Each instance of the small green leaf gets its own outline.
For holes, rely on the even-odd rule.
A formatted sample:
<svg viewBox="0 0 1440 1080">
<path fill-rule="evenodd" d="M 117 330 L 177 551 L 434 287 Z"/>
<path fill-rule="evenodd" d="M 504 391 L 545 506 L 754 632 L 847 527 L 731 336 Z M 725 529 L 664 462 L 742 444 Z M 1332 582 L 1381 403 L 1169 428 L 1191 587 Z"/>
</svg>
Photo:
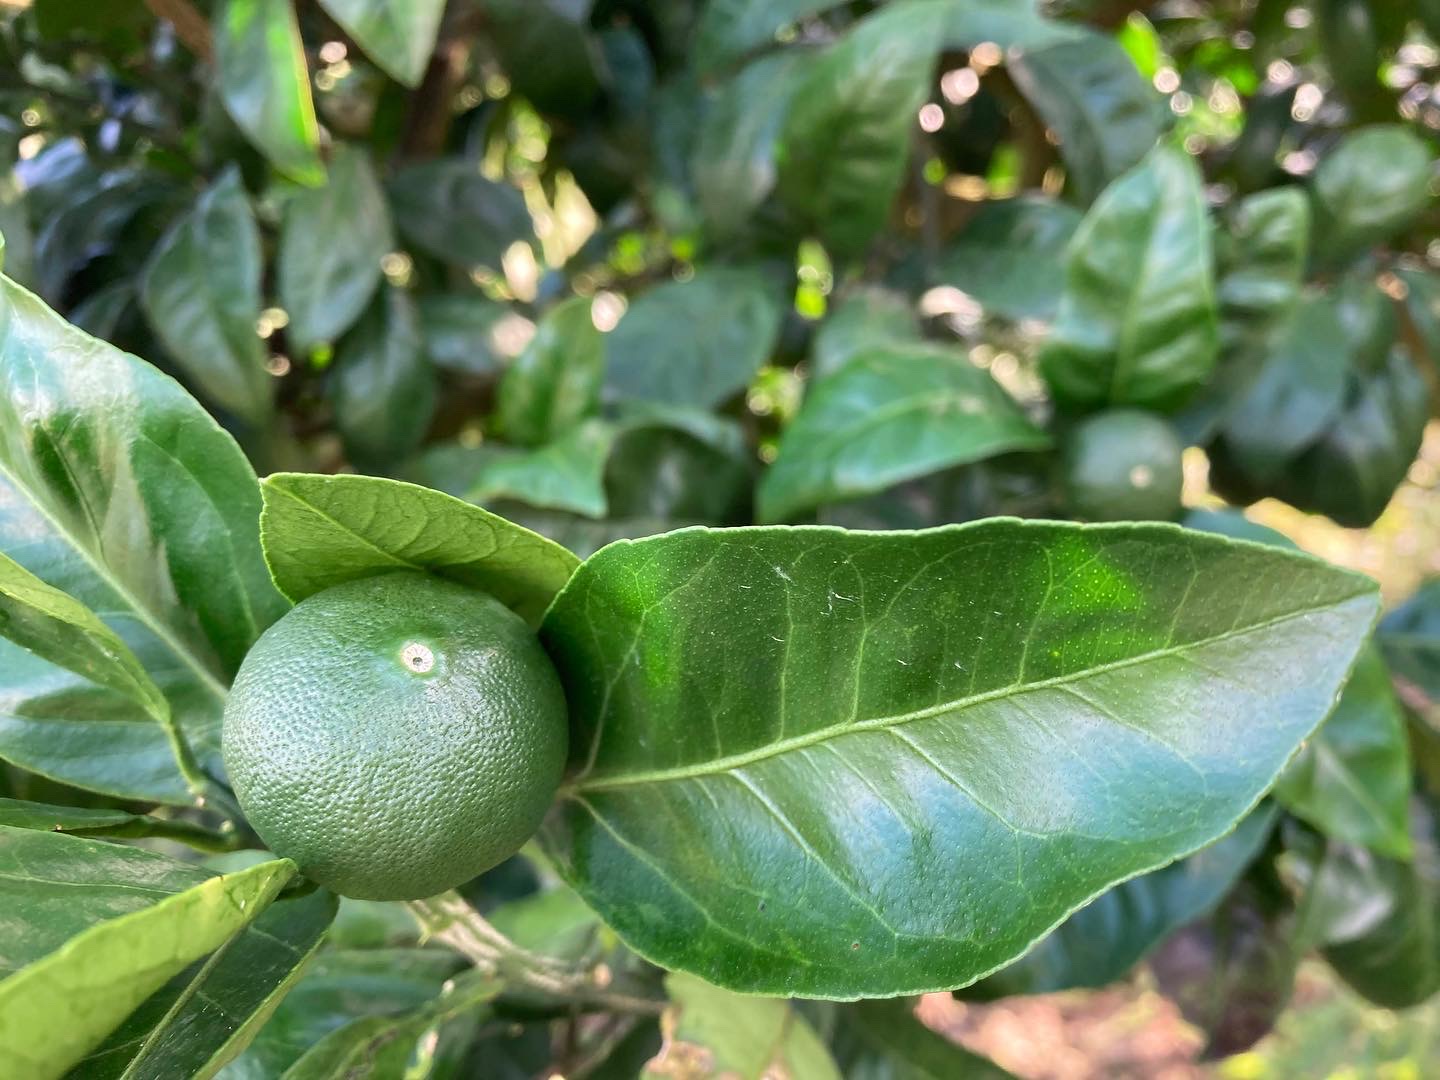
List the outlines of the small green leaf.
<svg viewBox="0 0 1440 1080">
<path fill-rule="evenodd" d="M 270 861 L 240 873 L 209 878 L 195 871 L 180 872 L 171 860 L 97 841 L 0 827 L 0 891 L 7 893 L 6 916 L 20 920 L 18 939 L 0 960 L 0 1057 L 27 1077 L 59 1076 L 91 1051 L 143 1001 L 190 964 L 221 947 L 266 908 L 297 870 L 289 860 Z M 186 874 L 202 878 L 178 892 L 160 882 L 184 880 Z M 105 904 L 104 891 L 127 896 L 122 904 Z"/>
<path fill-rule="evenodd" d="M 1371 126 L 1348 132 L 1322 160 L 1315 173 L 1313 187 L 1315 205 L 1317 249 L 1323 260 L 1338 261 L 1372 243 L 1383 241 L 1413 221 L 1431 200 L 1428 187 L 1432 154 L 1424 141 L 1403 124 Z"/>
<path fill-rule="evenodd" d="M 255 327 L 262 309 L 261 290 L 262 261 L 259 231 L 237 170 L 230 168 L 196 202 L 191 212 L 177 222 L 157 247 L 144 276 L 140 297 L 149 321 L 199 393 L 252 424 L 263 425 L 271 410 L 274 382 L 265 369 L 266 348 Z"/>
<path fill-rule="evenodd" d="M 641 1077 L 645 1080 L 688 1074 L 698 1066 L 705 1070 L 697 1075 L 734 1077 L 738 1080 L 762 1080 L 775 1076 L 803 1077 L 807 1080 L 840 1080 L 840 1074 L 827 1049 L 808 1022 L 786 1001 L 735 994 L 678 971 L 665 977 L 666 988 L 672 1002 L 661 1022 L 666 1035 L 660 1054 L 650 1062 Z"/>
<path fill-rule="evenodd" d="M 1389 670 L 1375 649 L 1365 649 L 1333 713 L 1281 775 L 1273 794 L 1286 809 L 1335 839 L 1361 845 L 1393 858 L 1409 858 L 1412 852 L 1408 816 L 1411 787 L 1411 765 L 1404 714 L 1390 686 Z"/>
<path fill-rule="evenodd" d="M 996 970 L 1105 888 L 1207 845 L 1245 815 L 1328 711 L 1377 610 L 1374 582 L 1309 557 L 1160 525 L 1085 526 L 999 519 L 917 533 L 852 533 L 824 528 L 693 529 L 608 547 L 581 566 L 549 611 L 541 632 L 570 700 L 574 771 L 540 837 L 564 877 L 632 947 L 655 962 L 749 992 L 848 998 L 955 988 Z"/>
<path fill-rule="evenodd" d="M 593 0 L 477 0 L 485 21 L 485 30 L 515 90 L 543 112 L 583 117 L 599 95 L 605 66 L 588 23 Z"/>
<path fill-rule="evenodd" d="M 358 463 L 379 469 L 389 461 L 409 455 L 424 438 L 437 405 L 438 381 L 422 350 L 422 342 L 413 300 L 403 289 L 386 286 L 374 299 L 364 317 L 338 345 L 331 389 L 337 425 L 350 456 Z"/>
<path fill-rule="evenodd" d="M 864 18 L 821 58 L 807 67 L 781 129 L 778 186 L 781 199 L 796 219 L 809 225 L 836 254 L 848 259 L 860 255 L 883 225 L 904 176 L 916 113 L 931 88 L 934 63 L 942 45 L 947 5 L 924 0 L 900 0 Z"/>
<path fill-rule="evenodd" d="M 1055 256 L 1067 246 L 1081 220 L 1081 214 L 1070 205 L 1035 196 L 985 203 L 945 251 L 935 275 L 936 282 L 957 287 L 978 301 L 986 311 L 1016 323 L 1023 319 L 1054 319 L 1065 284 L 1064 263 Z"/>
<path fill-rule="evenodd" d="M 1067 275 L 1056 324 L 1040 355 L 1041 368 L 1058 402 L 1068 408 L 1089 409 L 1122 404 L 1168 412 L 1182 404 L 1213 371 L 1218 343 L 1209 226 L 1198 167 L 1184 150 L 1163 145 L 1104 191 L 1081 222 L 1066 251 Z"/>
<path fill-rule="evenodd" d="M 574 556 L 560 546 L 484 510 L 443 493 L 392 480 L 351 475 L 324 476 L 282 472 L 266 478 L 262 485 L 265 506 L 261 526 L 266 557 L 280 589 L 295 602 L 341 582 L 396 570 L 427 570 L 491 594 L 535 623 L 578 563 Z"/>
<path fill-rule="evenodd" d="M 1105 187 L 1145 158 L 1164 130 L 1166 113 L 1162 99 L 1137 69 L 1131 57 L 1114 38 L 1090 31 L 1076 39 L 1022 53 L 1008 63 L 1009 74 L 1048 127 L 1056 133 L 1070 191 L 1083 206 L 1092 202 Z"/>
<path fill-rule="evenodd" d="M 889 347 L 904 347 L 922 340 L 914 303 L 902 294 L 873 286 L 860 289 L 843 297 L 815 331 L 808 367 L 811 378 L 820 379 L 838 371 L 853 358 L 868 351 Z"/>
<path fill-rule="evenodd" d="M 445 6 L 444 0 L 322 0 L 321 5 L 378 66 L 404 85 L 414 87 L 419 84 L 431 55 Z"/>
<path fill-rule="evenodd" d="M 317 345 L 333 342 L 359 318 L 382 280 L 381 260 L 395 245 L 385 197 L 365 151 L 344 144 L 336 149 L 324 187 L 300 191 L 287 202 L 280 235 L 277 263 L 278 299 L 288 315 L 287 341 L 294 352 L 304 357 Z"/>
<path fill-rule="evenodd" d="M 962 354 L 924 345 L 870 349 L 813 386 L 800 412 L 782 436 L 778 456 L 761 481 L 758 496 L 759 517 L 763 522 L 789 519 L 825 503 L 859 497 L 923 475 L 1009 451 L 1044 449 L 1050 442 L 988 373 L 976 367 Z"/>
<path fill-rule="evenodd" d="M 575 296 L 551 309 L 538 323 L 534 338 L 506 371 L 500 383 L 495 418 L 504 437 L 522 445 L 538 446 L 553 442 L 598 411 L 605 362 L 603 340 L 592 319 L 590 299 Z"/>
<path fill-rule="evenodd" d="M 484 504 L 497 500 L 514 499 L 540 509 L 558 510 L 598 519 L 607 515 L 608 501 L 604 486 L 605 466 L 618 432 L 613 423 L 593 418 L 574 427 L 556 441 L 532 450 L 485 445 L 472 452 L 469 483 L 462 494 L 466 500 Z"/>
<path fill-rule="evenodd" d="M 325 171 L 318 153 L 319 136 L 300 31 L 290 0 L 225 0 L 214 22 L 220 96 L 228 112 L 248 138 L 282 173 L 305 185 L 324 183 Z"/>
<path fill-rule="evenodd" d="M 470 376 L 489 376 L 499 370 L 501 363 L 495 340 L 496 327 L 510 312 L 506 304 L 490 300 L 477 292 L 425 294 L 419 297 L 417 302 L 421 332 L 427 357 L 436 367 Z"/>
<path fill-rule="evenodd" d="M 0 826 L 47 831 L 89 837 L 120 838 L 158 837 L 180 841 L 201 850 L 219 850 L 228 846 L 226 837 L 186 821 L 141 815 L 113 809 L 68 807 L 0 797 Z"/>
<path fill-rule="evenodd" d="M 1219 275 L 1216 292 L 1220 310 L 1222 343 L 1227 347 L 1267 348 L 1299 304 L 1309 246 L 1311 222 L 1309 203 L 1301 189 L 1286 186 L 1257 193 L 1240 201 L 1228 217 L 1228 230 L 1222 234 L 1217 259 Z"/>
<path fill-rule="evenodd" d="M 1432 700 L 1440 703 L 1440 578 L 1433 578 L 1424 584 L 1407 600 L 1384 617 L 1378 627 L 1377 639 L 1385 657 L 1395 674 L 1419 687 Z"/>
<path fill-rule="evenodd" d="M 780 328 L 782 311 L 777 292 L 768 276 L 757 268 L 717 267 L 699 271 L 692 281 L 666 283 L 634 299 L 618 325 L 605 337 L 606 387 L 609 394 L 624 401 L 646 401 L 711 409 L 744 388 L 769 356 Z"/>
<path fill-rule="evenodd" d="M 504 251 L 515 241 L 533 239 L 533 227 L 523 196 L 515 187 L 483 177 L 478 162 L 455 158 L 432 161 L 406 166 L 389 181 L 388 190 L 395 222 L 406 239 L 441 260 L 466 268 L 482 265 L 498 269 Z"/>
</svg>

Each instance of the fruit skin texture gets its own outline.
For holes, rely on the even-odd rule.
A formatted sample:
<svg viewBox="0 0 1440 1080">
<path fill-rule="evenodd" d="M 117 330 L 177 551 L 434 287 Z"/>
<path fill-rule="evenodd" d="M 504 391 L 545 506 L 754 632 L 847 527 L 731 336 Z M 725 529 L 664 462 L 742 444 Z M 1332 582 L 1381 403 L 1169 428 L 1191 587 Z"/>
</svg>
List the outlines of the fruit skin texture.
<svg viewBox="0 0 1440 1080">
<path fill-rule="evenodd" d="M 272 852 L 295 860 L 307 876 L 343 896 L 381 900 L 420 899 L 454 887 L 507 858 L 534 833 L 552 800 L 564 767 L 568 741 L 566 704 L 559 678 L 534 634 L 522 619 L 488 595 L 423 573 L 401 572 L 344 583 L 305 599 L 261 636 L 243 662 L 225 708 L 223 759 L 243 811 Z"/>
<path fill-rule="evenodd" d="M 1156 415 L 1139 410 L 1117 409 L 1091 416 L 1070 430 L 1061 455 L 1061 481 L 1069 511 L 1077 518 L 1090 521 L 1173 520 L 1181 510 L 1183 447 L 1170 424 Z"/>
</svg>

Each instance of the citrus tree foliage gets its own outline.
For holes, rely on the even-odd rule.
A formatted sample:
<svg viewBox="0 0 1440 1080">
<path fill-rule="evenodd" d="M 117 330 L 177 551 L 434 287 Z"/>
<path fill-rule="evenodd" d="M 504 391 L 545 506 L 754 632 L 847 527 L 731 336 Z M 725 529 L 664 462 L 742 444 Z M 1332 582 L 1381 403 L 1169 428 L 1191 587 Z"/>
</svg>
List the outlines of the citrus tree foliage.
<svg viewBox="0 0 1440 1080">
<path fill-rule="evenodd" d="M 1362 996 L 1400 1008 L 1440 991 L 1436 819 L 1440 787 L 1440 596 L 1433 583 L 1382 617 L 1374 583 L 1303 554 L 1238 511 L 1264 497 L 1359 528 L 1377 521 L 1415 460 L 1440 382 L 1437 155 L 1440 7 L 1371 1 L 1183 5 L 985 0 L 422 0 L 36 0 L 0 8 L 0 922 L 0 1073 L 33 1077 L 1004 1076 L 915 1021 L 906 995 L 941 990 L 977 999 L 1109 984 L 1146 962 L 1219 1055 L 1248 1047 L 1286 1006 L 1299 958 L 1314 951 Z M 523 853 L 455 891 L 405 905 L 337 898 L 265 851 L 238 807 L 220 756 L 221 714 L 240 661 L 290 605 L 336 585 L 403 569 L 491 593 L 534 627 L 567 692 L 571 759 L 547 818 Z M 1230 507 L 1181 515 L 1182 448 Z"/>
</svg>

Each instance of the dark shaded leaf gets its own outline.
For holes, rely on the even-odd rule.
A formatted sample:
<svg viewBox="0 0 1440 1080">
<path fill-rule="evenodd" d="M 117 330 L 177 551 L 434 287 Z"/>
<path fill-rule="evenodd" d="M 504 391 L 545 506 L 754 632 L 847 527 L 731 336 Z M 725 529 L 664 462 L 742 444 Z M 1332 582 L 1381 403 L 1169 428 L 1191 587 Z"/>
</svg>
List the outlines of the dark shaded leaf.
<svg viewBox="0 0 1440 1080">
<path fill-rule="evenodd" d="M 1065 284 L 1065 251 L 1082 217 L 1072 206 L 1033 195 L 1010 200 L 987 202 L 946 249 L 934 278 L 938 283 L 955 286 L 978 301 L 986 311 L 1015 322 L 1029 318 L 1051 320 L 1056 315 Z"/>
<path fill-rule="evenodd" d="M 502 254 L 515 241 L 532 239 L 532 223 L 522 195 L 511 185 L 490 180 L 481 174 L 479 163 L 461 159 L 445 159 L 409 165 L 394 176 L 387 185 L 396 225 L 408 240 L 436 258 L 464 267 L 480 265 L 499 267 Z"/>
</svg>

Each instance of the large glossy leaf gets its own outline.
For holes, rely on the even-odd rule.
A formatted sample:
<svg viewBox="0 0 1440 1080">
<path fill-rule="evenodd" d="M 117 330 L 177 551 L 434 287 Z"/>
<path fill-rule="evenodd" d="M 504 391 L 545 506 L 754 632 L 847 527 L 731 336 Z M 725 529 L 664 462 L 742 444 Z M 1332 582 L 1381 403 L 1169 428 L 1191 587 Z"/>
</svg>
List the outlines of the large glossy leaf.
<svg viewBox="0 0 1440 1080">
<path fill-rule="evenodd" d="M 1214 908 L 1258 854 L 1270 836 L 1277 816 L 1274 805 L 1266 802 L 1246 816 L 1233 832 L 1186 858 L 1115 886 L 1075 913 L 1021 959 L 987 979 L 976 988 L 988 997 L 1046 993 L 1080 987 L 1101 987 L 1119 980 L 1169 935 Z"/>
<path fill-rule="evenodd" d="M 569 552 L 544 538 L 470 504 L 439 492 L 397 481 L 361 476 L 326 476 L 284 473 L 267 477 L 262 486 L 265 506 L 261 524 L 266 556 L 278 586 L 295 601 L 342 582 L 396 570 L 427 570 L 490 593 L 532 621 L 537 621 L 578 562 Z"/>
<path fill-rule="evenodd" d="M 175 382 L 139 361 L 67 325 L 32 295 L 6 281 L 0 290 L 0 548 L 32 573 L 93 611 L 120 637 L 164 692 L 175 718 L 202 762 L 218 761 L 220 711 L 229 679 L 255 638 L 285 607 L 263 564 L 258 541 L 259 494 L 253 474 L 237 446 Z M 143 709 L 29 653 L 0 642 L 0 668 L 6 673 L 0 696 L 0 755 L 24 767 L 76 785 L 130 797 L 168 802 L 189 802 L 164 731 Z"/>
<path fill-rule="evenodd" d="M 336 912 L 336 898 L 321 889 L 307 895 L 277 900 L 209 961 L 192 965 L 151 996 L 77 1065 L 70 1075 L 77 1080 L 169 1080 L 173 1077 L 211 1077 L 242 1053 L 264 1027 L 316 953 Z"/>
<path fill-rule="evenodd" d="M 1440 577 L 1427 582 L 1404 603 L 1386 615 L 1379 625 L 1377 639 L 1385 657 L 1395 674 L 1419 687 L 1431 699 L 1440 703 Z"/>
<path fill-rule="evenodd" d="M 282 172 L 303 184 L 323 183 L 325 170 L 318 155 L 318 130 L 300 33 L 290 0 L 225 0 L 214 23 L 216 60 L 219 74 L 219 94 L 227 111 L 247 137 Z"/>
<path fill-rule="evenodd" d="M 942 43 L 947 6 L 926 0 L 901 0 L 865 18 L 822 58 L 808 67 L 782 125 L 777 189 L 795 219 L 807 223 L 837 255 L 849 258 L 861 253 L 884 223 L 904 175 L 915 116 L 930 87 L 934 62 Z"/>
<path fill-rule="evenodd" d="M 1317 168 L 1314 179 L 1317 249 L 1322 258 L 1338 259 L 1372 243 L 1383 240 L 1411 222 L 1429 202 L 1428 184 L 1431 154 L 1424 141 L 1402 124 L 1371 126 L 1347 133 Z"/>
<path fill-rule="evenodd" d="M 1012 321 L 1028 318 L 1054 319 L 1065 284 L 1064 262 L 1056 256 L 1065 249 L 1080 222 L 1081 214 L 1069 205 L 1036 196 L 986 203 L 945 251 L 934 278 L 940 283 L 955 286 L 981 303 L 985 310 Z"/>
<path fill-rule="evenodd" d="M 826 503 L 862 496 L 923 475 L 1009 451 L 1045 449 L 1049 441 L 991 376 L 970 362 L 964 354 L 922 345 L 867 350 L 813 386 L 798 416 L 784 432 L 776 460 L 761 481 L 758 494 L 759 519 L 780 522 Z"/>
<path fill-rule="evenodd" d="M 363 318 L 339 344 L 332 387 L 336 423 L 351 457 L 359 463 L 377 468 L 409 454 L 424 438 L 436 407 L 438 388 L 436 375 L 426 359 L 413 300 L 404 290 L 386 286 Z"/>
<path fill-rule="evenodd" d="M 323 7 L 377 65 L 403 84 L 414 87 L 419 83 L 431 54 L 445 6 L 444 0 L 322 0 Z"/>
<path fill-rule="evenodd" d="M 318 344 L 333 342 L 359 318 L 382 280 L 381 259 L 395 246 L 385 197 L 365 151 L 344 145 L 333 154 L 325 187 L 299 192 L 286 204 L 277 256 L 277 280 L 280 303 L 288 315 L 287 340 L 291 349 L 303 356 Z"/>
<path fill-rule="evenodd" d="M 1135 165 L 1149 152 L 1164 129 L 1166 114 L 1160 99 L 1124 48 L 1113 37 L 1089 32 L 1082 37 L 1024 53 L 1010 61 L 1008 69 L 1016 85 L 1058 138 L 1070 190 L 1083 205 L 1092 202 L 1104 187 Z"/>
<path fill-rule="evenodd" d="M 92 1050 L 143 1001 L 189 965 L 219 948 L 264 910 L 297 871 L 289 860 L 270 861 L 236 874 L 213 877 L 164 857 L 92 840 L 0 826 L 0 890 L 12 929 L 0 958 L 0 1058 L 20 1074 L 35 1077 L 58 1076 Z"/>
<path fill-rule="evenodd" d="M 782 1000 L 736 995 L 681 972 L 666 977 L 666 987 L 672 1002 L 661 1021 L 666 1036 L 660 1053 L 641 1075 L 647 1080 L 686 1074 L 697 1065 L 706 1070 L 697 1075 L 734 1077 L 738 1080 L 761 1080 L 778 1075 L 829 1080 L 840 1080 L 840 1074 L 826 1047 L 806 1020 L 797 1014 L 791 1004 Z"/>
<path fill-rule="evenodd" d="M 914 1016 L 912 1004 L 902 999 L 862 1001 L 845 1009 L 837 1018 L 834 1051 L 845 1075 L 853 1080 L 1006 1080 L 1012 1074 L 925 1026 Z"/>
<path fill-rule="evenodd" d="M 397 1016 L 425 1006 L 439 996 L 446 981 L 457 974 L 463 963 L 457 955 L 444 949 L 381 949 L 355 950 L 331 948 L 316 957 L 249 1046 L 222 1074 L 224 1080 L 267 1080 L 280 1075 L 320 1041 L 354 1021 L 372 1017 Z"/>
<path fill-rule="evenodd" d="M 782 313 L 781 296 L 768 276 L 756 268 L 716 267 L 698 272 L 692 281 L 665 283 L 634 300 L 618 325 L 605 337 L 606 391 L 615 398 L 710 408 L 744 388 L 769 356 L 779 330 Z"/>
<path fill-rule="evenodd" d="M 237 170 L 230 169 L 199 198 L 188 215 L 176 223 L 157 248 L 142 280 L 141 299 L 150 322 L 193 386 L 204 397 L 253 424 L 262 424 L 270 412 L 273 380 L 265 369 L 266 348 L 255 327 L 262 308 L 261 291 L 262 260 L 259 231 Z"/>
<path fill-rule="evenodd" d="M 591 317 L 591 300 L 575 296 L 551 309 L 538 323 L 534 338 L 504 373 L 499 389 L 496 420 L 505 438 L 532 447 L 549 443 L 567 434 L 583 420 L 598 411 L 605 361 L 603 340 Z"/>
<path fill-rule="evenodd" d="M 1330 837 L 1368 847 L 1389 857 L 1408 858 L 1411 853 L 1408 812 L 1411 790 L 1411 766 L 1404 715 L 1390 685 L 1389 671 L 1376 649 L 1366 648 L 1334 711 L 1282 775 L 1273 792 L 1277 801 Z"/>
<path fill-rule="evenodd" d="M 697 24 L 693 45 L 693 63 L 700 74 L 711 74 L 758 49 L 775 43 L 777 33 L 800 20 L 839 5 L 840 0 L 708 0 Z"/>
<path fill-rule="evenodd" d="M 387 187 L 396 224 L 409 241 L 439 259 L 464 267 L 480 265 L 499 267 L 502 254 L 514 241 L 532 238 L 531 220 L 522 195 L 514 187 L 488 179 L 481 174 L 479 163 L 462 159 L 446 159 L 410 165 L 397 173 Z"/>
<path fill-rule="evenodd" d="M 919 533 L 852 533 L 826 528 L 690 530 L 609 547 L 586 562 L 556 600 L 541 631 L 570 699 L 575 771 L 541 837 L 566 879 L 642 955 L 737 990 L 829 997 L 884 996 L 965 985 L 1011 960 L 1075 909 L 1115 883 L 1205 846 L 1246 812 L 1328 710 L 1376 611 L 1374 583 L 1306 557 L 1164 526 L 1084 526 L 1003 519 Z"/>
<path fill-rule="evenodd" d="M 803 51 L 787 51 L 755 61 L 721 85 L 700 119 L 691 164 L 691 173 L 699 207 L 711 232 L 722 240 L 738 236 L 751 224 L 751 216 L 774 189 L 777 175 L 778 138 L 792 97 L 808 74 L 814 55 Z"/>
<path fill-rule="evenodd" d="M 1108 187 L 1089 211 L 1067 247 L 1066 283 L 1056 324 L 1041 354 L 1042 369 L 1058 402 L 1070 408 L 1091 409 L 1107 405 L 1130 405 L 1160 410 L 1176 409 L 1207 377 L 1215 364 L 1218 334 L 1212 276 L 1210 233 L 1198 169 L 1188 153 L 1167 145 L 1154 150 L 1144 162 Z"/>
</svg>

